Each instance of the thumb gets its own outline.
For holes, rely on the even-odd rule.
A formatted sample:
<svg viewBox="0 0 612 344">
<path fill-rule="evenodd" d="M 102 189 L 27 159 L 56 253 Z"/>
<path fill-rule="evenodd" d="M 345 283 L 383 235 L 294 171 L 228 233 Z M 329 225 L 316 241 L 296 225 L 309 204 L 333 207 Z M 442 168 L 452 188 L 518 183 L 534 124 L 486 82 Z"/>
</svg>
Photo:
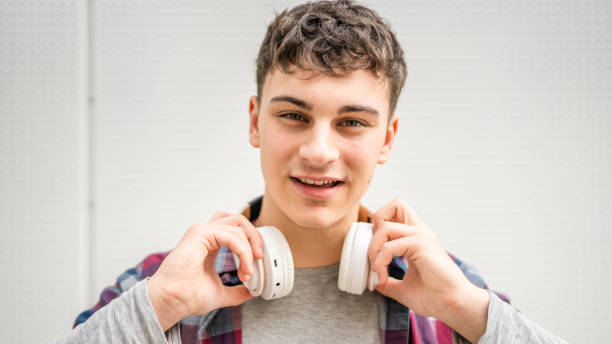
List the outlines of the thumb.
<svg viewBox="0 0 612 344">
<path fill-rule="evenodd" d="M 253 297 L 248 290 L 244 285 L 240 284 L 235 286 L 227 286 L 223 287 L 223 293 L 222 297 L 226 306 L 236 306 L 241 304 L 249 300 Z"/>
<path fill-rule="evenodd" d="M 402 293 L 402 281 L 392 277 L 389 277 L 385 283 L 377 286 L 376 290 L 380 293 L 395 300 L 399 301 Z"/>
</svg>

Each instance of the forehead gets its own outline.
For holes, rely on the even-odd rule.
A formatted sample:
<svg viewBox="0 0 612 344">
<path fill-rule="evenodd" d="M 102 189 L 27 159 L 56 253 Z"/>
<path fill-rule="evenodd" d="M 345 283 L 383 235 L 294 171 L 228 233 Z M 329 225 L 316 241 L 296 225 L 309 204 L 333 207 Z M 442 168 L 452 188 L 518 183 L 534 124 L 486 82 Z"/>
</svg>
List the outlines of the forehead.
<svg viewBox="0 0 612 344">
<path fill-rule="evenodd" d="M 277 68 L 267 75 L 262 88 L 261 103 L 264 107 L 275 97 L 288 95 L 303 99 L 314 105 L 315 111 L 317 106 L 322 107 L 340 107 L 347 104 L 359 103 L 376 108 L 382 114 L 387 113 L 389 108 L 390 94 L 390 86 L 388 80 L 375 76 L 370 72 L 363 70 L 353 71 L 337 77 L 315 72 L 299 70 L 289 74 Z"/>
</svg>

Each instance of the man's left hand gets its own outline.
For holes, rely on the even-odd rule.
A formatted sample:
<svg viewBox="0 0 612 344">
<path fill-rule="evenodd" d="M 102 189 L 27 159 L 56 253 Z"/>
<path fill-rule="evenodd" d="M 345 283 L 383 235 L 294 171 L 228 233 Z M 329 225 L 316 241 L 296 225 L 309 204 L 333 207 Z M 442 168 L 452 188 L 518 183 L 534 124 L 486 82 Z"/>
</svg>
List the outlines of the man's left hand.
<svg viewBox="0 0 612 344">
<path fill-rule="evenodd" d="M 398 198 L 384 206 L 373 214 L 373 238 L 368 251 L 369 260 L 373 271 L 377 273 L 378 280 L 377 291 L 398 301 L 420 315 L 434 317 L 444 322 L 471 342 L 476 343 L 486 329 L 489 296 L 487 291 L 472 284 L 464 275 L 440 243 L 435 235 L 404 200 Z M 395 279 L 388 275 L 387 268 L 394 256 L 404 256 L 408 262 L 408 268 L 402 280 Z"/>
</svg>

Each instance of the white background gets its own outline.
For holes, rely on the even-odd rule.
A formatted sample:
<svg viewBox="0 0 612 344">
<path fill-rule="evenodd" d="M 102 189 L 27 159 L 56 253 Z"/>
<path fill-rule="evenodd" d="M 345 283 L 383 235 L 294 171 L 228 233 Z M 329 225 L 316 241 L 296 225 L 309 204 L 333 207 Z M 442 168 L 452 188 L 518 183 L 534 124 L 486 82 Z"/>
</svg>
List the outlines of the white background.
<svg viewBox="0 0 612 344">
<path fill-rule="evenodd" d="M 257 151 L 247 144 L 248 97 L 255 92 L 255 58 L 268 22 L 290 3 L 279 1 L 154 1 L 0 0 L 0 322 L 2 329 L 0 341 L 9 343 L 50 342 L 69 329 L 78 313 L 94 304 L 101 290 L 150 253 L 170 250 L 190 224 L 206 221 L 216 210 L 237 211 L 249 200 L 264 192 Z M 379 169 L 364 202 L 372 211 L 401 195 L 436 233 L 448 251 L 477 266 L 490 286 L 509 295 L 514 305 L 534 321 L 571 342 L 604 343 L 612 300 L 611 171 L 612 6 L 610 1 L 380 1 L 368 3 L 390 22 L 404 49 L 409 73 L 397 110 L 400 116 L 399 132 L 390 162 Z"/>
</svg>

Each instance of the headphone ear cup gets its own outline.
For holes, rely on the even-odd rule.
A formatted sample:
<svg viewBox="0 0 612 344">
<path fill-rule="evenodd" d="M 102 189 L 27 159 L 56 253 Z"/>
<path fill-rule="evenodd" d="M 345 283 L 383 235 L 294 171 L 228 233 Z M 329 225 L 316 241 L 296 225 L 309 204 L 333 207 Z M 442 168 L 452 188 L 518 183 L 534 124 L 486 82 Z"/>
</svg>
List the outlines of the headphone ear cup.
<svg viewBox="0 0 612 344">
<path fill-rule="evenodd" d="M 359 222 L 352 224 L 345 238 L 343 246 L 339 270 L 338 281 L 338 285 L 339 289 L 352 294 L 361 295 L 367 286 L 369 290 L 373 290 L 375 274 L 371 274 L 368 257 L 368 251 L 369 245 L 372 239 L 372 225 L 368 223 Z"/>
<path fill-rule="evenodd" d="M 339 289 L 345 292 L 348 292 L 348 288 L 349 280 L 352 276 L 351 275 L 351 267 L 350 269 L 352 254 L 353 242 L 355 234 L 354 226 L 352 224 L 344 240 L 339 269 L 338 280 L 338 285 Z"/>
<path fill-rule="evenodd" d="M 286 240 L 280 231 L 274 227 L 268 226 L 256 228 L 262 236 L 263 242 L 263 259 L 253 260 L 253 274 L 249 280 L 243 283 L 247 288 L 252 296 L 260 296 L 267 300 L 280 298 L 289 294 L 292 289 L 294 280 L 294 269 L 291 251 Z M 234 263 L 238 269 L 241 263 L 237 256 L 233 254 Z"/>
<path fill-rule="evenodd" d="M 262 236 L 263 242 L 263 273 L 264 277 L 263 289 L 261 293 L 261 297 L 267 300 L 276 299 L 283 297 L 289 294 L 293 288 L 294 278 L 294 266 L 291 251 L 287 242 L 283 235 L 277 228 L 270 226 L 266 226 L 256 228 Z"/>
</svg>

